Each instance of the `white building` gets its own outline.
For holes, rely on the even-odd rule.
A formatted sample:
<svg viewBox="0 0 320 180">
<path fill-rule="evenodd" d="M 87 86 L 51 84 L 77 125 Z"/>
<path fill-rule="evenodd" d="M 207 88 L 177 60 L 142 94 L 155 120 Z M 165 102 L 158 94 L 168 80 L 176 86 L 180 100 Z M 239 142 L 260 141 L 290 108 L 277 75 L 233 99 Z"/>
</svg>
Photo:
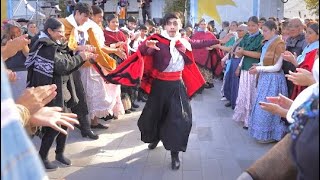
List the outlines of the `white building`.
<svg viewBox="0 0 320 180">
<path fill-rule="evenodd" d="M 313 18 L 311 19 L 319 18 L 316 15 L 312 14 L 311 13 L 309 10 L 307 10 L 305 1 L 303 0 L 289 0 L 287 1 L 289 2 L 285 3 L 284 10 L 284 17 L 290 18 L 295 17 L 299 17 L 304 19 L 307 18 Z"/>
</svg>

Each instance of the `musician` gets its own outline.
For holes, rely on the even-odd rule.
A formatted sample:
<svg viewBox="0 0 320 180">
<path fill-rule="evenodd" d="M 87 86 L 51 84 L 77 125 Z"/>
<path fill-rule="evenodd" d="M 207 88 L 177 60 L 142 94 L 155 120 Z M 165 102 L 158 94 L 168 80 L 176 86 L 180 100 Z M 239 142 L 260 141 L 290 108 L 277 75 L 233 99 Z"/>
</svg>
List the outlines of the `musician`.
<svg viewBox="0 0 320 180">
<path fill-rule="evenodd" d="M 147 15 L 148 16 L 148 20 L 151 19 L 151 12 L 150 7 L 151 9 L 151 4 L 152 0 L 140 0 L 140 6 L 142 10 L 143 23 L 145 24 L 147 19 Z"/>
</svg>

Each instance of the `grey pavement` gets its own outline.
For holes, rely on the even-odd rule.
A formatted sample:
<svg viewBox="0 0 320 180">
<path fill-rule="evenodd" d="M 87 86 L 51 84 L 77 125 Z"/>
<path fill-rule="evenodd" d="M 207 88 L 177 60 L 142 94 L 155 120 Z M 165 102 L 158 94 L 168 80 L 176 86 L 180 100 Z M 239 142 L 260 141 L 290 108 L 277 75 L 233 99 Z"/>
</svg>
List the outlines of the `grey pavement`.
<svg viewBox="0 0 320 180">
<path fill-rule="evenodd" d="M 176 171 L 172 171 L 170 165 L 170 152 L 166 151 L 161 143 L 153 150 L 148 150 L 147 145 L 140 141 L 140 133 L 137 126 L 137 121 L 144 105 L 140 103 L 139 111 L 127 115 L 121 116 L 118 120 L 108 121 L 109 129 L 96 131 L 101 137 L 97 140 L 90 140 L 86 138 L 82 138 L 79 130 L 70 131 L 67 143 L 66 152 L 66 156 L 72 160 L 72 166 L 66 167 L 57 162 L 59 168 L 55 171 L 48 172 L 50 179 L 83 180 L 88 180 L 92 179 L 99 180 L 235 180 L 241 173 L 245 169 L 275 144 L 259 144 L 249 137 L 248 132 L 242 128 L 242 125 L 232 120 L 233 109 L 224 107 L 225 101 L 220 101 L 221 97 L 220 94 L 221 82 L 216 82 L 214 88 L 208 90 L 204 90 L 203 94 L 197 96 L 192 100 L 193 120 L 193 126 L 189 139 L 188 148 L 185 153 L 180 153 L 181 167 Z M 55 152 L 54 154 L 55 147 L 53 146 L 50 151 L 49 160 L 54 160 Z M 38 150 L 39 148 L 40 140 L 36 136 L 33 140 Z"/>
</svg>

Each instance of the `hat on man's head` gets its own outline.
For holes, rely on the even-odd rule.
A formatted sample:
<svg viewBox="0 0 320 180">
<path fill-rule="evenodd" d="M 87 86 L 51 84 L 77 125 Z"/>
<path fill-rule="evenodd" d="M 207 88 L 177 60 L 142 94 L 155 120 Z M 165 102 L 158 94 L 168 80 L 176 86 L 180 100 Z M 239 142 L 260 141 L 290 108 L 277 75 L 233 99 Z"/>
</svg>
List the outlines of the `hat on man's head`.
<svg viewBox="0 0 320 180">
<path fill-rule="evenodd" d="M 20 18 L 15 21 L 19 23 L 22 22 L 28 23 L 29 21 L 29 20 L 22 18 Z"/>
<path fill-rule="evenodd" d="M 127 21 L 130 22 L 137 23 L 137 19 L 135 17 L 131 16 L 127 18 Z"/>
</svg>

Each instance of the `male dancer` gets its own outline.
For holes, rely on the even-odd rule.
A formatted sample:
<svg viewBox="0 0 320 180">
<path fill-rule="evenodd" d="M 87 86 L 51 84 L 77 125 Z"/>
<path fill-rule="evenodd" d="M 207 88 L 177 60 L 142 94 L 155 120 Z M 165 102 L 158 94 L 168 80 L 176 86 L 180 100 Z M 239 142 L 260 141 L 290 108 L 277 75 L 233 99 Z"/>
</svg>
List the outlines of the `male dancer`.
<svg viewBox="0 0 320 180">
<path fill-rule="evenodd" d="M 105 76 L 106 81 L 128 85 L 135 85 L 142 78 L 141 86 L 149 95 L 148 99 L 141 115 L 138 121 L 138 126 L 141 132 L 141 138 L 143 142 L 150 143 L 148 149 L 155 149 L 161 139 L 165 148 L 171 151 L 172 165 L 173 170 L 179 169 L 180 163 L 178 155 L 180 151 L 186 151 L 189 136 L 192 124 L 192 113 L 189 100 L 197 91 L 206 84 L 196 65 L 192 53 L 192 48 L 201 48 L 220 43 L 217 39 L 189 41 L 181 37 L 179 30 L 182 28 L 181 17 L 179 13 L 168 13 L 163 19 L 165 30 L 161 35 L 155 34 L 151 36 L 144 42 L 139 47 L 138 51 L 131 56 L 114 71 Z M 139 71 L 139 63 L 144 70 Z"/>
<path fill-rule="evenodd" d="M 115 67 L 115 63 L 113 59 L 110 59 L 107 55 L 103 54 L 97 40 L 94 35 L 92 29 L 88 24 L 89 17 L 92 15 L 92 9 L 90 5 L 86 3 L 77 3 L 75 7 L 74 13 L 66 18 L 59 20 L 64 24 L 65 28 L 65 35 L 68 41 L 68 47 L 73 50 L 77 51 L 81 48 L 85 47 L 88 42 L 96 48 L 96 52 L 98 55 L 97 62 L 102 65 L 106 69 L 112 69 Z M 87 116 L 88 114 L 88 109 L 85 91 L 81 79 L 81 75 L 79 69 L 73 73 L 76 89 L 76 93 L 79 99 L 79 104 L 70 110 L 77 114 L 80 123 L 80 127 L 81 133 L 83 137 L 88 137 L 92 139 L 98 139 L 98 135 L 94 134 L 91 130 L 89 120 Z"/>
</svg>

